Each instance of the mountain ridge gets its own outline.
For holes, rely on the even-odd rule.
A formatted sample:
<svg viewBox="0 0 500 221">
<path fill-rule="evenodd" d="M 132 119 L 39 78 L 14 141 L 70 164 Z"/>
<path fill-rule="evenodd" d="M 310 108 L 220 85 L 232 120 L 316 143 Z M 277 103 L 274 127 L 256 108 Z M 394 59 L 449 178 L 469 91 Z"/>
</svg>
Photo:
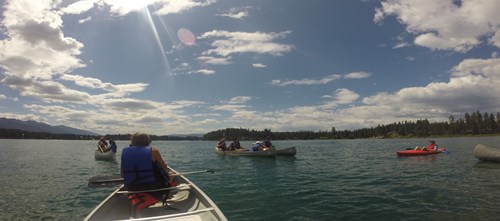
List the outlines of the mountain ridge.
<svg viewBox="0 0 500 221">
<path fill-rule="evenodd" d="M 91 131 L 80 129 L 70 127 L 62 125 L 53 126 L 48 124 L 30 120 L 25 121 L 11 118 L 0 117 L 0 128 L 9 129 L 15 129 L 32 132 L 43 132 L 57 134 L 68 134 L 85 135 L 89 135 L 96 136 L 100 134 Z"/>
</svg>

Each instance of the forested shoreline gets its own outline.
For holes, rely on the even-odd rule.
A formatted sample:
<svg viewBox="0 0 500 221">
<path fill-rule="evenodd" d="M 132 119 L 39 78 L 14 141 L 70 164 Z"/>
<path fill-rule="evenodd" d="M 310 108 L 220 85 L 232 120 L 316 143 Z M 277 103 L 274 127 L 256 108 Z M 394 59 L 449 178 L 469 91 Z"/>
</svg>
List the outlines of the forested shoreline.
<svg viewBox="0 0 500 221">
<path fill-rule="evenodd" d="M 396 122 L 388 125 L 379 125 L 375 127 L 352 130 L 336 130 L 335 127 L 328 131 L 274 132 L 268 129 L 262 131 L 239 128 L 228 128 L 210 132 L 204 135 L 204 140 L 218 140 L 223 137 L 230 139 L 237 137 L 241 140 L 262 140 L 269 136 L 275 140 L 301 140 L 324 139 L 352 139 L 375 138 L 396 138 L 431 137 L 471 136 L 500 134 L 500 112 L 495 114 L 486 112 L 481 114 L 479 110 L 470 114 L 465 113 L 463 118 L 457 118 L 450 116 L 446 122 L 430 122 L 426 119 L 418 120 L 414 122 L 412 121 Z"/>
<path fill-rule="evenodd" d="M 274 140 L 302 140 L 335 139 L 395 138 L 432 137 L 495 135 L 500 134 L 500 112 L 495 114 L 486 112 L 482 114 L 478 111 L 470 113 L 465 113 L 463 118 L 456 118 L 452 116 L 445 122 L 430 122 L 426 119 L 411 121 L 397 122 L 386 125 L 379 125 L 375 127 L 365 128 L 353 130 L 336 130 L 333 125 L 331 130 L 323 131 L 274 132 L 269 129 L 258 130 L 239 128 L 227 128 L 209 132 L 202 137 L 194 136 L 185 136 L 151 135 L 152 140 L 218 140 L 223 137 L 229 140 L 237 137 L 241 140 L 262 140 L 269 136 Z M 65 134 L 55 134 L 43 132 L 32 132 L 14 129 L 4 129 L 0 128 L 0 139 L 54 139 L 77 140 L 97 140 L 101 136 L 87 135 Z M 124 140 L 130 140 L 130 134 L 104 135 L 105 139 Z"/>
</svg>

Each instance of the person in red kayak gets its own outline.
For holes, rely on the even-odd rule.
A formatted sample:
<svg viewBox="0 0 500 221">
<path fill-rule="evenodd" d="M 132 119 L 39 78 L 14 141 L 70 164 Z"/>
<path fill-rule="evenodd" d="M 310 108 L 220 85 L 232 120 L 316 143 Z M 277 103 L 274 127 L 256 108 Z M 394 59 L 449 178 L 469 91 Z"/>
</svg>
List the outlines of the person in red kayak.
<svg viewBox="0 0 500 221">
<path fill-rule="evenodd" d="M 438 150 L 438 146 L 434 140 L 431 140 L 428 142 L 432 143 L 428 146 L 423 148 L 422 150 L 431 151 L 436 151 Z"/>
<path fill-rule="evenodd" d="M 426 147 L 421 147 L 417 146 L 413 149 L 415 150 L 430 151 L 436 151 L 438 150 L 438 146 L 434 140 L 429 140 L 429 141 L 431 144 Z"/>
</svg>

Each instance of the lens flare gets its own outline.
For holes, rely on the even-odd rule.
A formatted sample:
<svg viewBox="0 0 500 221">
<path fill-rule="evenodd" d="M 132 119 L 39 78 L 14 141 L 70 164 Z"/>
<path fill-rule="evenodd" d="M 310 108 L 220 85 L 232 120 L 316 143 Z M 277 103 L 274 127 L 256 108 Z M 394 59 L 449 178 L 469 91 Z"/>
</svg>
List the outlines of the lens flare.
<svg viewBox="0 0 500 221">
<path fill-rule="evenodd" d="M 195 44 L 195 39 L 196 41 L 194 34 L 189 30 L 185 28 L 182 28 L 178 30 L 177 34 L 180 41 L 186 45 L 190 46 Z"/>
</svg>

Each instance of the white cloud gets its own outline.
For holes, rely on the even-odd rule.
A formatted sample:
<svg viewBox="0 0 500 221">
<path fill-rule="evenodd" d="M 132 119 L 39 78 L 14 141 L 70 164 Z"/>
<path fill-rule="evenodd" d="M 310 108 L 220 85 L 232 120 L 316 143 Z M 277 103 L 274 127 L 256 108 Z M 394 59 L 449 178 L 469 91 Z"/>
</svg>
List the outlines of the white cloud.
<svg viewBox="0 0 500 221">
<path fill-rule="evenodd" d="M 360 79 L 367 78 L 372 75 L 371 74 L 366 72 L 354 72 L 343 75 L 337 74 L 334 74 L 320 78 L 314 79 L 307 78 L 298 80 L 280 80 L 278 79 L 272 80 L 271 84 L 277 86 L 299 85 L 314 85 L 327 84 L 333 81 L 338 80 L 343 78 L 346 79 Z"/>
<path fill-rule="evenodd" d="M 282 44 L 272 42 L 277 38 L 283 38 L 292 32 L 288 31 L 278 33 L 248 32 L 233 32 L 217 30 L 211 31 L 203 34 L 198 38 L 203 39 L 214 39 L 211 44 L 213 48 L 203 52 L 203 55 L 209 55 L 214 54 L 226 57 L 233 54 L 244 53 L 270 54 L 275 56 L 279 56 L 290 51 L 294 48 L 292 45 Z"/>
<path fill-rule="evenodd" d="M 392 0 L 382 2 L 381 7 L 376 9 L 374 19 L 375 22 L 380 23 L 386 16 L 396 16 L 399 21 L 406 26 L 407 31 L 416 35 L 414 44 L 438 50 L 453 50 L 459 52 L 466 52 L 480 44 L 483 38 L 487 38 L 489 43 L 498 47 L 500 46 L 500 38 L 497 33 L 500 31 L 500 13 L 497 12 L 500 7 L 500 1 L 496 0 L 477 0 L 461 1 L 459 5 L 451 1 L 417 0 Z"/>
<path fill-rule="evenodd" d="M 263 68 L 267 67 L 267 65 L 259 63 L 255 63 L 251 65 L 254 67 L 259 68 Z"/>
<path fill-rule="evenodd" d="M 326 84 L 336 80 L 341 79 L 342 76 L 337 74 L 333 74 L 328 76 L 316 79 L 308 79 L 308 78 L 297 80 L 285 80 L 287 81 L 279 80 L 274 80 L 270 83 L 277 86 L 299 85 L 311 85 Z"/>
<path fill-rule="evenodd" d="M 97 0 L 80 0 L 69 5 L 64 8 L 63 7 L 60 11 L 65 14 L 80 14 L 86 12 L 94 7 L 94 3 L 95 4 L 99 1 Z"/>
<path fill-rule="evenodd" d="M 81 19 L 78 21 L 80 25 L 81 24 L 86 23 L 87 22 L 93 19 L 91 18 L 93 17 L 88 16 L 90 17 L 84 18 L 86 19 Z"/>
<path fill-rule="evenodd" d="M 225 65 L 233 63 L 229 61 L 231 59 L 230 55 L 229 57 L 219 57 L 219 58 L 208 56 L 201 56 L 196 59 L 205 64 L 221 65 Z"/>
<path fill-rule="evenodd" d="M 85 77 L 77 75 L 73 75 L 65 74 L 60 77 L 61 80 L 71 81 L 80 86 L 89 88 L 94 89 L 101 89 L 109 92 L 113 92 L 117 96 L 124 96 L 134 92 L 139 92 L 144 91 L 148 84 L 144 83 L 140 83 L 126 84 L 115 85 L 111 83 L 105 83 L 100 80 L 95 78 Z"/>
<path fill-rule="evenodd" d="M 215 74 L 215 71 L 214 70 L 206 69 L 201 69 L 194 72 L 196 73 L 206 75 L 211 75 Z"/>
<path fill-rule="evenodd" d="M 0 83 L 7 85 L 11 88 L 19 91 L 21 95 L 30 97 L 40 99 L 47 102 L 65 102 L 84 103 L 88 101 L 90 97 L 89 93 L 82 92 L 68 88 L 61 84 L 57 82 L 45 80 L 39 80 L 32 78 L 12 75 L 8 75 L 0 81 Z"/>
<path fill-rule="evenodd" d="M 411 45 L 407 42 L 401 42 L 397 43 L 394 47 L 393 45 L 393 49 L 396 49 L 410 46 Z"/>
<path fill-rule="evenodd" d="M 248 8 L 249 9 L 251 8 L 249 7 L 242 7 L 238 8 L 232 8 L 230 9 L 226 12 L 221 14 L 217 14 L 217 16 L 227 17 L 235 19 L 242 19 L 245 17 L 249 16 Z"/>
<path fill-rule="evenodd" d="M 360 97 L 360 95 L 346 88 L 341 88 L 336 90 L 333 94 L 334 95 L 327 95 L 323 96 L 323 98 L 327 98 L 330 100 L 321 106 L 321 108 L 327 109 L 331 109 L 337 107 L 338 105 L 345 104 L 350 104 L 355 101 Z"/>
<path fill-rule="evenodd" d="M 252 100 L 252 97 L 248 96 L 237 96 L 232 98 L 228 101 L 226 102 L 229 104 L 239 104 L 246 103 L 251 100 Z"/>
<path fill-rule="evenodd" d="M 160 15 L 164 15 L 178 13 L 184 12 L 192 9 L 196 7 L 205 7 L 215 3 L 217 1 L 215 0 L 209 0 L 198 2 L 200 1 L 192 0 L 158 0 L 158 1 L 161 5 L 160 9 L 158 9 L 155 13 Z M 130 0 L 128 1 L 133 1 L 135 2 L 137 0 Z M 122 0 L 115 0 L 118 1 L 124 1 Z"/>
<path fill-rule="evenodd" d="M 371 73 L 364 72 L 360 71 L 362 72 L 355 72 L 349 73 L 345 75 L 344 76 L 345 79 L 360 79 L 367 78 L 371 76 Z"/>
</svg>

